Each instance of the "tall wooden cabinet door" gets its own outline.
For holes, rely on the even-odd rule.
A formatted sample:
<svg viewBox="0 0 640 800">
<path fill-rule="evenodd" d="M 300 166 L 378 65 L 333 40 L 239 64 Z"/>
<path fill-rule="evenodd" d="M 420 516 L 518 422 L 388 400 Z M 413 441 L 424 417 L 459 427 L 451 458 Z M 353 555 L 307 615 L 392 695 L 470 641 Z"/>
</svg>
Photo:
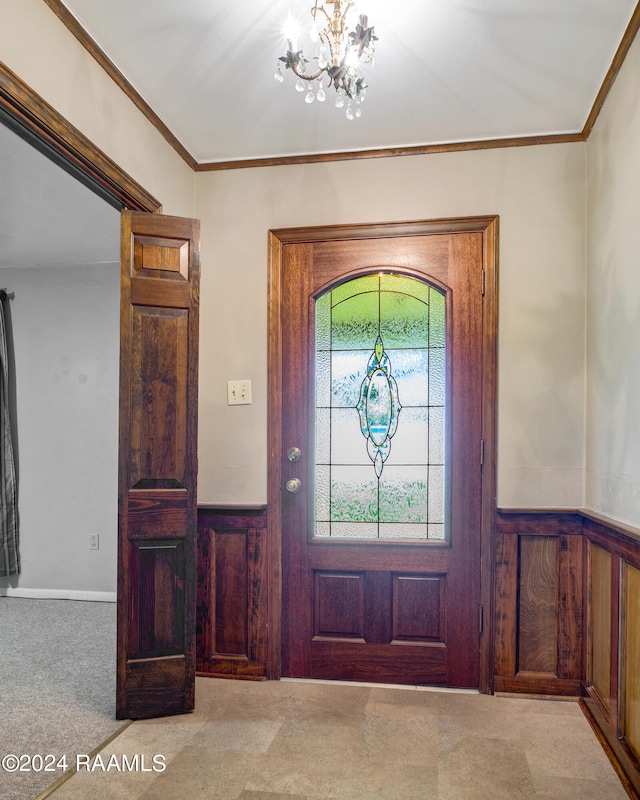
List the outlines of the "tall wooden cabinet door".
<svg viewBox="0 0 640 800">
<path fill-rule="evenodd" d="M 117 687 L 117 715 L 118 719 L 151 717 L 189 712 L 194 706 L 195 666 L 196 513 L 199 265 L 199 222 L 195 220 L 132 212 L 122 212 L 119 495 Z"/>
</svg>

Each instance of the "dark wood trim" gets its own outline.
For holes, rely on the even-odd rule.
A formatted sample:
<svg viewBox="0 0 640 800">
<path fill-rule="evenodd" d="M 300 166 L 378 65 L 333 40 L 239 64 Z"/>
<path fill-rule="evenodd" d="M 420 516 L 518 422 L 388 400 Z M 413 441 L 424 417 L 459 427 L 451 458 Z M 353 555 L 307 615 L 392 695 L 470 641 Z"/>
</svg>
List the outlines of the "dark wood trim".
<svg viewBox="0 0 640 800">
<path fill-rule="evenodd" d="M 609 69 L 605 77 L 583 129 L 582 136 L 584 140 L 588 139 L 592 131 L 596 121 L 604 105 L 606 99 L 625 60 L 628 52 L 640 27 L 640 4 L 638 2 Z"/>
<path fill-rule="evenodd" d="M 581 132 L 565 134 L 555 134 L 536 136 L 457 142 L 399 147 L 394 147 L 344 152 L 307 154 L 214 162 L 199 162 L 195 168 L 196 172 L 203 172 L 260 167 L 281 166 L 379 158 L 411 156 L 494 149 L 580 142 L 585 140 Z"/>
<path fill-rule="evenodd" d="M 515 534 L 530 536 L 581 535 L 582 531 L 582 524 L 578 511 L 571 509 L 534 509 L 498 508 L 496 516 L 496 529 L 498 533 Z"/>
<path fill-rule="evenodd" d="M 269 253 L 268 274 L 269 297 L 268 310 L 268 449 L 267 461 L 269 520 L 268 544 L 269 604 L 269 625 L 272 633 L 270 637 L 267 674 L 269 678 L 280 679 L 282 672 L 282 508 L 281 502 L 282 464 L 280 449 L 283 431 L 282 408 L 282 377 L 281 270 L 282 246 L 284 240 L 271 231 L 268 236 Z"/>
<path fill-rule="evenodd" d="M 281 484 L 282 392 L 281 265 L 282 247 L 287 244 L 354 239 L 372 239 L 475 231 L 483 234 L 483 257 L 485 261 L 486 283 L 484 304 L 483 355 L 486 360 L 483 381 L 483 436 L 485 443 L 482 489 L 482 580 L 481 595 L 484 608 L 484 626 L 481 638 L 480 671 L 481 690 L 489 694 L 493 689 L 494 591 L 494 529 L 496 484 L 496 419 L 497 353 L 497 318 L 498 218 L 494 216 L 408 222 L 276 229 L 269 232 L 269 309 L 268 490 L 270 558 L 270 617 L 273 634 L 270 665 L 272 677 L 279 677 L 281 665 L 282 590 L 280 573 L 282 552 L 281 537 Z"/>
<path fill-rule="evenodd" d="M 161 204 L 77 129 L 31 89 L 5 65 L 0 62 L 0 109 L 9 119 L 13 128 L 47 152 L 64 168 L 71 172 L 88 185 L 96 185 L 118 205 L 129 209 L 155 213 L 161 211 Z"/>
<path fill-rule="evenodd" d="M 234 518 L 238 516 L 246 517 L 255 516 L 261 516 L 265 514 L 267 509 L 267 504 L 246 504 L 242 505 L 234 504 L 198 504 L 198 518 L 203 519 L 212 515 L 217 517 L 224 515 Z"/>
<path fill-rule="evenodd" d="M 496 676 L 494 680 L 494 690 L 496 694 L 524 694 L 530 696 L 536 695 L 546 697 L 579 697 L 581 692 L 581 682 L 578 678 L 570 680 L 533 672 L 518 672 L 515 676 L 511 677 Z"/>
<path fill-rule="evenodd" d="M 610 552 L 615 552 L 636 568 L 640 569 L 640 529 L 618 522 L 606 517 L 587 510 L 580 510 L 580 515 L 583 522 L 583 531 L 588 537 L 592 541 Z"/>
<path fill-rule="evenodd" d="M 586 696 L 580 698 L 579 703 L 586 717 L 625 789 L 633 800 L 640 800 L 640 774 L 633 760 L 621 742 L 612 731 L 605 716 L 597 702 L 590 697 Z"/>
<path fill-rule="evenodd" d="M 499 253 L 498 248 L 499 220 L 497 216 L 483 230 L 483 264 L 485 272 L 485 289 L 483 309 L 483 360 L 482 435 L 484 443 L 482 477 L 481 603 L 483 610 L 483 631 L 480 642 L 480 692 L 492 694 L 494 670 L 495 604 L 495 527 L 497 473 L 496 469 L 497 455 L 497 431 L 498 365 L 497 361 L 498 341 L 498 279 Z"/>
<path fill-rule="evenodd" d="M 116 84 L 180 156 L 194 170 L 197 162 L 162 120 L 99 46 L 86 30 L 59 0 L 43 0 L 49 7 Z"/>
</svg>

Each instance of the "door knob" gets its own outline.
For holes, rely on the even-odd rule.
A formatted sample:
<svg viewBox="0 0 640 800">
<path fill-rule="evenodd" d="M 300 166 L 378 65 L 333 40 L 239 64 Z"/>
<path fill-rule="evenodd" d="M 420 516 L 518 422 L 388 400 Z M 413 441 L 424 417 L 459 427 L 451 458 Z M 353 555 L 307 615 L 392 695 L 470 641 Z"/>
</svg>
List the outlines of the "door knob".
<svg viewBox="0 0 640 800">
<path fill-rule="evenodd" d="M 286 486 L 287 491 L 291 493 L 297 493 L 301 490 L 302 484 L 299 478 L 295 478 L 287 481 Z"/>
</svg>

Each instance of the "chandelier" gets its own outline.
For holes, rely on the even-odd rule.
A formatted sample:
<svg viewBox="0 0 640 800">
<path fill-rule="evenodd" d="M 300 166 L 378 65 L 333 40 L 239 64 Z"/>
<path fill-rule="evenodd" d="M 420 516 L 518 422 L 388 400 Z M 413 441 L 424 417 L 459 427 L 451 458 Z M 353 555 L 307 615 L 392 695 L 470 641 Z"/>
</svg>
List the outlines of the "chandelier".
<svg viewBox="0 0 640 800">
<path fill-rule="evenodd" d="M 316 2 L 311 11 L 312 21 L 309 34 L 315 50 L 311 60 L 316 62 L 312 70 L 307 71 L 310 60 L 297 47 L 297 23 L 290 17 L 285 30 L 288 43 L 286 55 L 279 57 L 274 78 L 280 83 L 284 81 L 280 61 L 297 76 L 295 88 L 300 93 L 305 92 L 306 84 L 305 103 L 312 103 L 315 99 L 323 103 L 327 97 L 324 86 L 325 77 L 327 89 L 333 86 L 336 91 L 335 107 L 340 108 L 346 107 L 346 115 L 348 119 L 361 116 L 360 104 L 365 100 L 367 85 L 359 70 L 361 63 L 374 65 L 374 43 L 377 39 L 366 15 L 360 15 L 352 22 L 354 1 L 328 0 L 324 3 Z M 333 10 L 327 11 L 324 6 L 333 6 Z"/>
</svg>

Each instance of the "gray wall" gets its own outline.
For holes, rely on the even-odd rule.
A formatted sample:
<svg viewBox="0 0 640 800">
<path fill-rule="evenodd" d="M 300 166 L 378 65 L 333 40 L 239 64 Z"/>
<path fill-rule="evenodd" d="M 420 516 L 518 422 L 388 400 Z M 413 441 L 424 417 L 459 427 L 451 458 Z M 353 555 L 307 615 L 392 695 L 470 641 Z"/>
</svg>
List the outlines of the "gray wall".
<svg viewBox="0 0 640 800">
<path fill-rule="evenodd" d="M 9 303 L 15 355 L 15 388 L 17 409 L 21 576 L 0 579 L 0 594 L 75 597 L 97 592 L 96 599 L 114 599 L 116 587 L 119 306 L 119 265 L 115 262 L 103 264 L 8 268 L 0 269 L 0 283 L 16 296 Z M 100 550 L 89 551 L 89 533 L 100 533 Z"/>
</svg>

